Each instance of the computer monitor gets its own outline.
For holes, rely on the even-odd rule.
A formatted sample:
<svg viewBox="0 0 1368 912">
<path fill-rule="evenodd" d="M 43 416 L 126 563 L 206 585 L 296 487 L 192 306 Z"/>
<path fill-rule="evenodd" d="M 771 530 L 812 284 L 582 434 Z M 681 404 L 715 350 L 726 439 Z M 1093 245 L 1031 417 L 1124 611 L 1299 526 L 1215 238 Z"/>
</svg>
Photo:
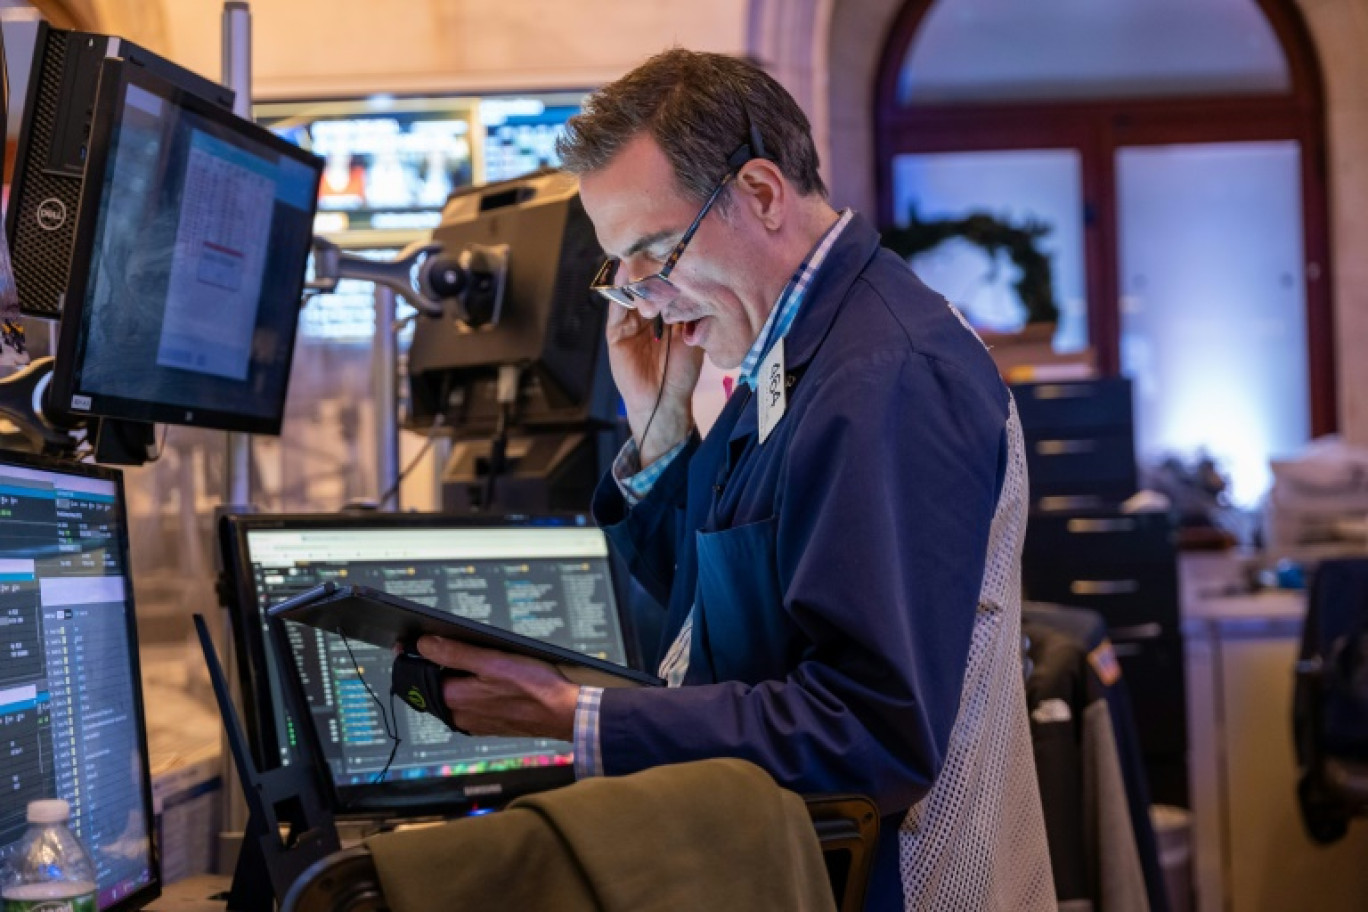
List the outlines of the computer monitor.
<svg viewBox="0 0 1368 912">
<path fill-rule="evenodd" d="M 519 177 L 544 168 L 560 166 L 561 160 L 556 148 L 557 141 L 564 132 L 566 121 L 582 112 L 583 94 L 542 94 L 487 96 L 481 100 L 479 114 L 484 133 L 483 142 L 484 182 L 491 183 Z"/>
<path fill-rule="evenodd" d="M 246 722 L 257 764 L 266 769 L 289 763 L 300 733 L 283 708 L 283 679 L 270 650 L 264 609 L 328 580 L 365 585 L 623 664 L 635 657 L 630 631 L 623 623 L 606 537 L 582 515 L 470 519 L 443 515 L 382 514 L 372 515 L 227 516 L 220 531 L 226 565 L 233 579 L 235 629 Z M 466 737 L 388 697 L 391 653 L 301 625 L 290 625 L 289 635 L 330 772 L 338 814 L 390 816 L 462 812 L 503 803 L 517 795 L 573 782 L 572 745 L 548 739 Z M 383 715 L 366 684 L 396 713 L 401 746 L 386 772 L 392 744 L 384 729 Z"/>
<path fill-rule="evenodd" d="M 48 405 L 70 415 L 192 425 L 264 434 L 280 433 L 322 161 L 269 132 L 125 60 L 106 59 L 101 72 L 56 361 Z"/>
<path fill-rule="evenodd" d="M 0 456 L 0 754 L 4 757 L 0 804 L 0 855 L 23 836 L 27 803 L 36 799 L 65 798 L 72 806 L 72 829 L 90 851 L 96 867 L 99 909 L 137 909 L 159 895 L 159 869 L 151 841 L 152 803 L 122 482 L 116 470 L 6 453 Z"/>
</svg>

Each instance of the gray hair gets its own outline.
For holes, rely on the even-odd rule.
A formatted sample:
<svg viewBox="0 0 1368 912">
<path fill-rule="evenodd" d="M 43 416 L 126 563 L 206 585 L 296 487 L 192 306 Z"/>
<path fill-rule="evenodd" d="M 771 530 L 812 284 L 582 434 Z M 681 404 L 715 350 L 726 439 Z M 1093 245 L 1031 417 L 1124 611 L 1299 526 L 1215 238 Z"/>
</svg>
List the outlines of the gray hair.
<svg viewBox="0 0 1368 912">
<path fill-rule="evenodd" d="M 680 189 L 702 203 L 726 173 L 728 158 L 757 131 L 764 145 L 765 155 L 803 195 L 827 193 L 818 171 L 818 158 L 808 120 L 794 99 L 780 84 L 753 63 L 728 55 L 673 49 L 656 55 L 623 77 L 590 95 L 582 113 L 571 118 L 556 145 L 565 170 L 578 176 L 604 169 L 627 143 L 645 130 L 657 142 L 669 161 Z"/>
</svg>

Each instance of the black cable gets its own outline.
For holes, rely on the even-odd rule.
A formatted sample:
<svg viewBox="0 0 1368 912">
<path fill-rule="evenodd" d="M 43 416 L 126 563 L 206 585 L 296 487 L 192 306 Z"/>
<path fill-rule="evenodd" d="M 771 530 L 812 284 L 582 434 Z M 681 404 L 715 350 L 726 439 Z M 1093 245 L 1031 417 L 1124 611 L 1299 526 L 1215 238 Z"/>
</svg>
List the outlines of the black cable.
<svg viewBox="0 0 1368 912">
<path fill-rule="evenodd" d="M 382 494 L 377 504 L 377 509 L 383 510 L 386 504 L 396 497 L 404 480 L 416 467 L 431 447 L 436 433 L 446 424 L 446 414 L 453 380 L 452 373 L 448 372 L 443 378 L 437 402 L 438 407 L 434 412 L 432 425 L 428 429 L 426 441 L 418 453 L 398 475 L 392 486 Z"/>
<path fill-rule="evenodd" d="M 494 500 L 495 486 L 498 476 L 503 473 L 506 467 L 506 454 L 508 439 L 508 427 L 511 422 L 511 406 L 505 402 L 501 406 L 495 435 L 491 441 L 489 465 L 484 487 L 481 509 L 489 510 Z"/>
<path fill-rule="evenodd" d="M 431 447 L 435 438 L 433 434 L 440 425 L 440 415 L 434 423 L 422 447 L 409 463 L 398 475 L 394 483 L 381 497 L 376 508 L 383 510 L 386 504 L 396 496 L 402 483 L 421 461 Z"/>
<path fill-rule="evenodd" d="M 394 722 L 395 731 L 392 737 L 392 744 L 391 751 L 384 766 L 372 783 L 377 784 L 384 781 L 395 759 L 402 740 L 397 733 L 397 712 L 395 706 L 395 695 L 392 689 L 390 695 L 390 715 Z"/>
<path fill-rule="evenodd" d="M 372 781 L 372 786 L 381 783 L 388 772 L 397 754 L 398 748 L 402 742 L 397 729 L 397 715 L 394 711 L 394 695 L 392 690 L 390 706 L 388 711 L 365 677 L 359 664 L 355 657 L 348 638 L 345 634 L 339 634 L 359 679 L 380 710 L 381 718 L 385 733 L 393 741 L 390 755 L 385 765 Z"/>
</svg>

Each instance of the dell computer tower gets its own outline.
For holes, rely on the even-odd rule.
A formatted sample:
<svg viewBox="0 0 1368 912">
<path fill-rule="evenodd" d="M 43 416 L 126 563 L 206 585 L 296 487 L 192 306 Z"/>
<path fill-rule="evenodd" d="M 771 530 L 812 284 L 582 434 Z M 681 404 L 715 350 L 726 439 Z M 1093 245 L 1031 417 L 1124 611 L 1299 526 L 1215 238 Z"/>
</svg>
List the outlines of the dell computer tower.
<svg viewBox="0 0 1368 912">
<path fill-rule="evenodd" d="M 122 58 L 182 88 L 231 111 L 235 94 L 230 90 L 118 37 L 51 28 L 44 23 L 38 29 L 5 223 L 21 309 L 26 315 L 59 318 L 70 271 L 73 241 L 101 67 L 106 58 Z"/>
</svg>

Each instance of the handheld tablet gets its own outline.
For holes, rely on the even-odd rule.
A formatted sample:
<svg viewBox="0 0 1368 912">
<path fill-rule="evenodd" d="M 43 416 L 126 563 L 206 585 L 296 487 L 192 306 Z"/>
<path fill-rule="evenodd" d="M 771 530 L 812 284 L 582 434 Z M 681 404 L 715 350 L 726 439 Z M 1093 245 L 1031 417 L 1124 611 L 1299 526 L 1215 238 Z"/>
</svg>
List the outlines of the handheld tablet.
<svg viewBox="0 0 1368 912">
<path fill-rule="evenodd" d="M 430 607 L 368 587 L 325 582 L 268 609 L 268 616 L 290 620 L 366 643 L 387 648 L 399 643 L 412 652 L 419 636 L 433 635 L 521 655 L 553 664 L 573 683 L 601 687 L 641 686 L 664 686 L 664 681 L 654 675 Z"/>
</svg>

